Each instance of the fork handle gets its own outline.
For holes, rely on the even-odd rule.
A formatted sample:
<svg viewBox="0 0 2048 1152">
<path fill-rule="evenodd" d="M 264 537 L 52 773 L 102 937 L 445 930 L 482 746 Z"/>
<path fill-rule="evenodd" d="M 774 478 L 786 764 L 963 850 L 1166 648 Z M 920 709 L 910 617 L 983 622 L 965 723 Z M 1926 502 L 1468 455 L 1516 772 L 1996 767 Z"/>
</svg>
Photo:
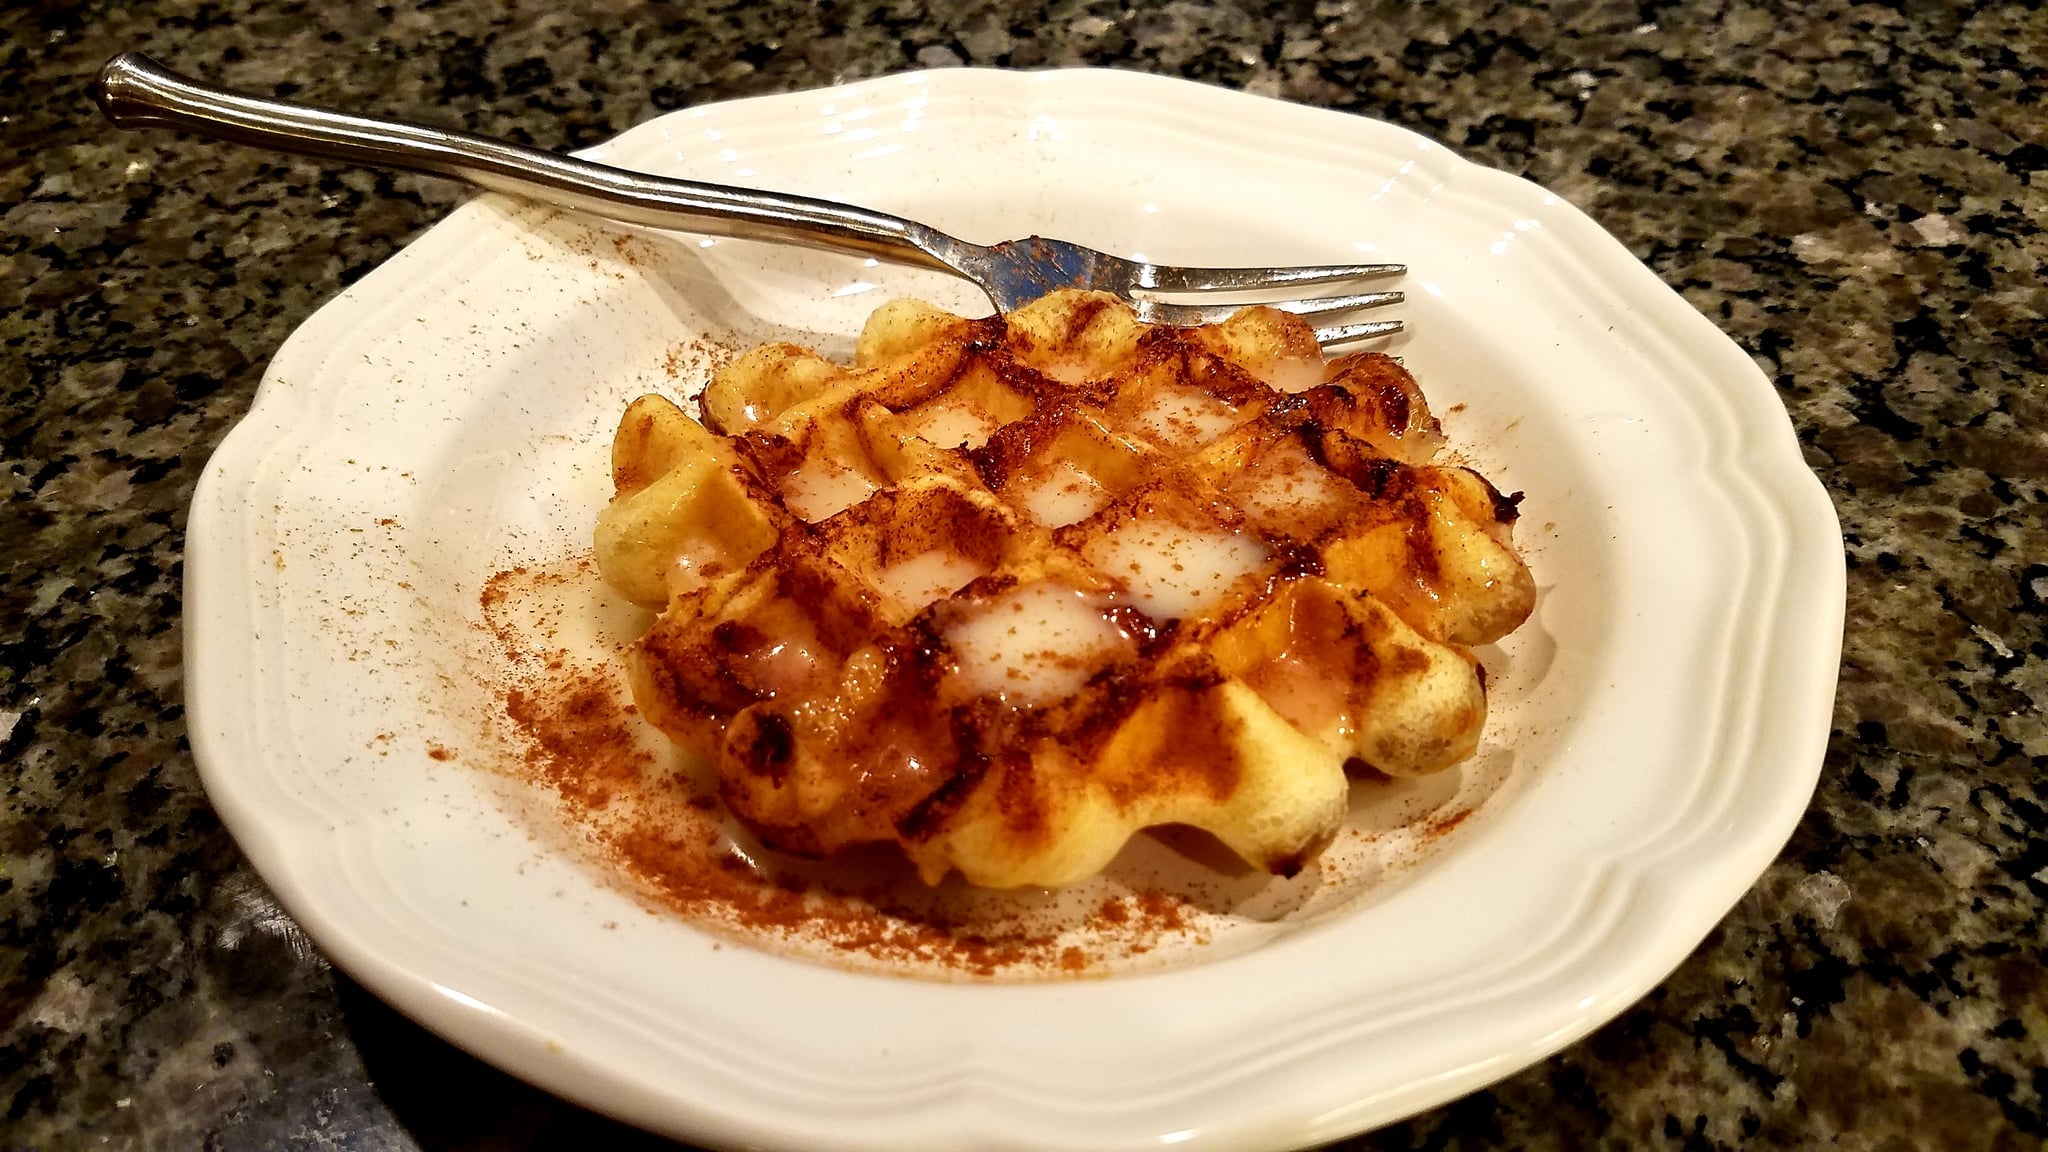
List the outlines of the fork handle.
<svg viewBox="0 0 2048 1152">
<path fill-rule="evenodd" d="M 116 55 L 100 70 L 92 96 L 108 120 L 122 128 L 169 127 L 230 141 L 347 162 L 419 172 L 618 221 L 722 237 L 788 243 L 952 271 L 933 251 L 959 243 L 921 224 L 884 213 L 807 197 L 654 176 L 464 132 L 247 96 L 180 75 L 139 51 Z"/>
</svg>

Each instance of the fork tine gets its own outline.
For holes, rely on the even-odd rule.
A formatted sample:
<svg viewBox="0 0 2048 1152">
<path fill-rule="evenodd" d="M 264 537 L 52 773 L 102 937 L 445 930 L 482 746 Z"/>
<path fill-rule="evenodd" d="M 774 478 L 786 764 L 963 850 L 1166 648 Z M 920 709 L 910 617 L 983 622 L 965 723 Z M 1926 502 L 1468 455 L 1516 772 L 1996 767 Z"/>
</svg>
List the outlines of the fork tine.
<svg viewBox="0 0 2048 1152">
<path fill-rule="evenodd" d="M 1325 347 L 1396 333 L 1404 328 L 1403 322 L 1397 320 L 1369 322 L 1318 329 L 1316 335 L 1318 344 Z"/>
<path fill-rule="evenodd" d="M 1182 291 L 1248 290 L 1356 279 L 1404 275 L 1407 269 L 1401 264 L 1370 264 L 1261 268 L 1190 268 L 1147 264 L 1142 266 L 1137 279 L 1137 288 L 1169 292 Z"/>
<path fill-rule="evenodd" d="M 1190 305 L 1144 300 L 1133 304 L 1142 322 L 1186 326 L 1223 322 L 1243 308 L 1255 306 L 1251 303 L 1204 305 Z M 1393 291 L 1273 302 L 1263 306 L 1305 317 L 1313 317 L 1340 312 L 1399 303 L 1406 297 L 1402 292 Z"/>
<path fill-rule="evenodd" d="M 1405 293 L 1400 291 L 1386 291 L 1288 301 L 1267 305 L 1278 310 L 1306 317 L 1313 317 L 1336 312 L 1375 307 L 1399 303 L 1405 300 Z"/>
</svg>

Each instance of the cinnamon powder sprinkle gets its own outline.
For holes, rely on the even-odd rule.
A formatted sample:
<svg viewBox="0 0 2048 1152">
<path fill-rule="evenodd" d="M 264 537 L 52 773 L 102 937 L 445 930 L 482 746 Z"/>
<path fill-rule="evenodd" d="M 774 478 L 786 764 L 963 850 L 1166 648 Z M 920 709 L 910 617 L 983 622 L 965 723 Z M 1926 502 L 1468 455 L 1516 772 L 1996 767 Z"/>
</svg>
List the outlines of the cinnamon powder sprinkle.
<svg viewBox="0 0 2048 1152">
<path fill-rule="evenodd" d="M 558 624 L 533 604 L 571 580 L 594 577 L 588 559 L 572 566 L 510 568 L 488 579 L 478 599 L 501 678 L 498 694 L 518 748 L 515 774 L 556 797 L 558 809 L 605 863 L 659 905 L 700 925 L 773 949 L 842 958 L 862 968 L 950 973 L 958 977 L 1075 977 L 1099 972 L 1106 961 L 1149 953 L 1167 936 L 1192 932 L 1182 898 L 1157 891 L 1108 900 L 1090 911 L 1061 917 L 1020 910 L 1022 902 L 957 884 L 934 892 L 894 851 L 854 852 L 820 863 L 787 859 L 755 843 L 726 811 L 712 780 L 668 763 L 666 742 L 635 714 L 615 666 L 580 667 L 564 648 L 528 633 L 537 617 L 544 632 Z"/>
<path fill-rule="evenodd" d="M 1422 829 L 1423 839 L 1431 841 L 1442 838 L 1456 829 L 1474 814 L 1475 809 L 1465 808 L 1454 813 L 1433 817 Z"/>
<path fill-rule="evenodd" d="M 688 376 L 698 376 L 714 371 L 735 359 L 739 353 L 733 345 L 697 338 L 693 338 L 671 346 L 663 357 L 662 366 L 665 376 L 673 382 Z"/>
</svg>

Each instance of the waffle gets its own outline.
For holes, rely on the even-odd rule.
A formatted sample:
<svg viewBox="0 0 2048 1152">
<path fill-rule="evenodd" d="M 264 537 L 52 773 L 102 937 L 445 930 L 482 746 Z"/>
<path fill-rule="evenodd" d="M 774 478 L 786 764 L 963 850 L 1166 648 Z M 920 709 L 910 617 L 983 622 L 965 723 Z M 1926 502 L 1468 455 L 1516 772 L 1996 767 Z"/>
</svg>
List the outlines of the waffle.
<svg viewBox="0 0 2048 1152">
<path fill-rule="evenodd" d="M 1444 441 L 1412 376 L 1385 354 L 1325 358 L 1302 320 L 1260 307 L 1202 329 L 1144 326 L 1114 297 L 1067 290 L 1004 316 L 967 320 L 912 300 L 886 304 L 869 319 L 850 368 L 790 344 L 757 347 L 718 371 L 701 396 L 701 422 L 662 396 L 642 396 L 625 411 L 612 449 L 616 495 L 596 527 L 596 559 L 613 589 L 661 615 L 627 654 L 633 694 L 643 716 L 714 766 L 726 806 L 770 847 L 811 858 L 874 842 L 897 844 L 931 884 L 955 870 L 978 886 L 1066 885 L 1100 870 L 1140 828 L 1177 823 L 1206 830 L 1252 865 L 1290 875 L 1331 841 L 1346 814 L 1348 770 L 1412 776 L 1440 771 L 1473 753 L 1485 718 L 1484 673 L 1469 648 L 1507 634 L 1531 612 L 1535 588 L 1509 537 L 1517 506 L 1471 470 L 1432 463 Z"/>
</svg>

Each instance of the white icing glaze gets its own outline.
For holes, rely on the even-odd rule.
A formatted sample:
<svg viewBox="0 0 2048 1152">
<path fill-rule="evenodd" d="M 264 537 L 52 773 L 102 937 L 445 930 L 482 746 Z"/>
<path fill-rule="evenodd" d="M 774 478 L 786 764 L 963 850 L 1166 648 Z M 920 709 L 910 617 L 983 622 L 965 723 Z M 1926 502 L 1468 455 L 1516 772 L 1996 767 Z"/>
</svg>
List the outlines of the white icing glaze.
<svg viewBox="0 0 2048 1152">
<path fill-rule="evenodd" d="M 884 567 L 875 573 L 874 586 L 887 598 L 919 610 L 955 592 L 988 571 L 972 561 L 949 551 L 937 550 L 917 555 Z"/>
<path fill-rule="evenodd" d="M 912 434 L 944 449 L 978 448 L 984 444 L 997 426 L 996 421 L 987 414 L 971 406 L 947 401 L 940 401 L 920 408 L 908 414 L 907 427 Z"/>
<path fill-rule="evenodd" d="M 1105 616 L 1106 599 L 1045 580 L 1016 587 L 973 610 L 947 630 L 945 638 L 955 657 L 959 684 L 972 695 L 993 695 L 1015 704 L 1035 705 L 1076 694 L 1096 670 L 1130 650 L 1130 638 Z"/>
<path fill-rule="evenodd" d="M 1227 432 L 1236 422 L 1236 410 L 1230 405 L 1197 389 L 1165 388 L 1136 417 L 1137 428 L 1147 437 L 1163 447 L 1184 450 L 1201 447 Z"/>
<path fill-rule="evenodd" d="M 1086 358 L 1053 358 L 1040 363 L 1037 367 L 1047 377 L 1057 382 L 1072 385 L 1085 383 L 1098 377 L 1099 373 L 1094 365 Z"/>
<path fill-rule="evenodd" d="M 1095 478 L 1069 461 L 1061 460 L 1053 465 L 1042 475 L 1019 481 L 1009 489 L 1008 495 L 1032 519 L 1043 526 L 1055 528 L 1079 522 L 1100 510 L 1109 501 L 1109 493 Z"/>
<path fill-rule="evenodd" d="M 863 473 L 824 457 L 823 453 L 814 452 L 783 480 L 782 489 L 785 507 L 808 522 L 817 523 L 859 503 L 878 490 L 878 485 Z"/>
<path fill-rule="evenodd" d="M 1255 368 L 1254 373 L 1260 380 L 1275 390 L 1290 394 L 1302 392 L 1318 386 L 1324 382 L 1325 366 L 1320 358 L 1312 359 L 1280 359 Z"/>
<path fill-rule="evenodd" d="M 1267 548 L 1253 537 L 1224 531 L 1193 529 L 1155 518 L 1130 521 L 1088 545 L 1087 556 L 1102 572 L 1125 583 L 1128 601 L 1148 615 L 1163 620 L 1183 618 L 1214 602 L 1239 579 L 1255 570 L 1267 559 Z"/>
<path fill-rule="evenodd" d="M 1289 440 L 1277 445 L 1258 460 L 1257 471 L 1232 486 L 1232 493 L 1246 511 L 1262 523 L 1299 515 L 1308 508 L 1333 502 L 1342 498 L 1341 482 L 1313 460 L 1299 443 Z"/>
</svg>

